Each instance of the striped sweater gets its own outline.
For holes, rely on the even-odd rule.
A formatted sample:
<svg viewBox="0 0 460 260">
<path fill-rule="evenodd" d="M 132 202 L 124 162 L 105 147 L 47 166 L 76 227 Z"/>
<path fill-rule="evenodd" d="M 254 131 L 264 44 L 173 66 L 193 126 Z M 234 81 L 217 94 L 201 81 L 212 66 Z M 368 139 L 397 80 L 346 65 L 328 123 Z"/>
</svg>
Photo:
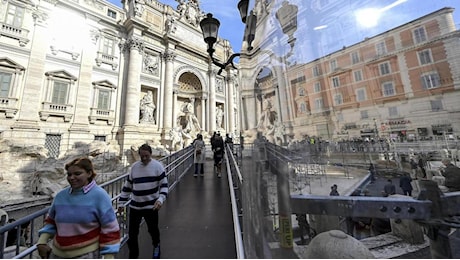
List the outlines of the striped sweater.
<svg viewBox="0 0 460 260">
<path fill-rule="evenodd" d="M 37 244 L 46 244 L 49 238 L 54 237 L 52 248 L 54 254 L 63 258 L 73 258 L 99 249 L 101 255 L 112 255 L 118 253 L 120 246 L 120 237 L 119 226 L 112 204 L 111 199 L 105 190 L 98 186 L 94 180 L 80 190 L 72 190 L 70 186 L 62 190 L 55 197 L 45 220 L 45 224 L 43 228 L 39 230 L 39 239 Z"/>
<path fill-rule="evenodd" d="M 140 161 L 136 162 L 132 165 L 130 173 L 122 189 L 119 200 L 122 203 L 128 201 L 131 197 L 130 207 L 137 209 L 152 209 L 156 200 L 159 200 L 162 204 L 166 200 L 168 193 L 168 182 L 164 167 L 159 161 L 152 159 L 146 166 Z"/>
</svg>

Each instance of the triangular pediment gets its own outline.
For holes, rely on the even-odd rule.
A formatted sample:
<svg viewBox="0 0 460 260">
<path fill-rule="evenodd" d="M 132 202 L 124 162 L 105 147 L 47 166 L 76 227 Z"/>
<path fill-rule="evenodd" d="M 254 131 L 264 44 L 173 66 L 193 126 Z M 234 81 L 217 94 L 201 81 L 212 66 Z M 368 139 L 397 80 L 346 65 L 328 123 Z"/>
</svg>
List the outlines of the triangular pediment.
<svg viewBox="0 0 460 260">
<path fill-rule="evenodd" d="M 110 88 L 116 88 L 116 86 L 114 84 L 107 80 L 102 80 L 100 81 L 96 81 L 92 83 L 92 84 L 96 86 L 100 86 Z"/>
<path fill-rule="evenodd" d="M 46 72 L 45 75 L 49 77 L 54 77 L 66 79 L 72 80 L 76 81 L 77 79 L 78 78 L 74 76 L 68 72 L 64 70 L 58 70 L 60 71 L 56 71 Z"/>
<path fill-rule="evenodd" d="M 25 70 L 25 68 L 19 64 L 10 59 L 6 57 L 1 57 L 0 60 L 0 67 L 4 67 L 16 69 L 21 70 Z"/>
</svg>

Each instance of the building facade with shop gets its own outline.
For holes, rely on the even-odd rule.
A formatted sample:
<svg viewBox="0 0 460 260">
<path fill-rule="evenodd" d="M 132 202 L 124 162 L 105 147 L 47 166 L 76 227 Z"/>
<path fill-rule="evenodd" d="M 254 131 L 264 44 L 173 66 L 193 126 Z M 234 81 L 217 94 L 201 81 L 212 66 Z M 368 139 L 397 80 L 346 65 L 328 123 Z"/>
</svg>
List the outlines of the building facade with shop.
<svg viewBox="0 0 460 260">
<path fill-rule="evenodd" d="M 346 37 L 356 37 L 357 32 L 348 18 L 345 7 L 354 10 L 366 5 L 367 1 L 344 4 L 340 1 L 314 1 L 315 5 L 304 4 L 298 5 L 272 1 L 268 6 L 258 5 L 256 0 L 257 19 L 258 25 L 256 35 L 266 35 L 253 41 L 253 50 L 241 61 L 242 107 L 254 108 L 256 115 L 242 115 L 242 127 L 247 133 L 254 129 L 261 130 L 260 123 L 264 118 L 264 100 L 268 98 L 272 104 L 274 130 L 277 124 L 283 125 L 286 141 L 299 140 L 314 136 L 326 140 L 365 138 L 389 138 L 401 140 L 417 140 L 445 138 L 460 139 L 460 40 L 460 31 L 456 28 L 453 13 L 459 11 L 449 7 L 444 7 L 406 23 L 391 28 L 348 46 L 338 47 Z M 336 49 L 328 53 L 327 48 Z"/>
<path fill-rule="evenodd" d="M 44 1 L 22 0 L 5 0 L 0 7 L 0 118 L 0 139 L 20 141 L 46 147 L 52 157 L 60 156 L 79 142 L 88 143 L 96 139 L 118 145 L 122 151 L 146 141 L 173 149 L 190 143 L 198 133 L 208 134 L 218 130 L 225 133 L 238 133 L 239 123 L 237 102 L 238 98 L 236 70 L 227 69 L 218 75 L 218 68 L 212 65 L 206 51 L 207 46 L 203 40 L 199 22 L 205 16 L 197 1 L 189 0 L 174 8 L 156 1 L 128 0 L 122 2 L 122 9 L 106 1 L 48 0 Z M 219 38 L 214 57 L 219 60 L 224 60 L 234 52 L 228 41 Z M 216 121 L 216 106 L 223 109 L 223 117 Z"/>
</svg>

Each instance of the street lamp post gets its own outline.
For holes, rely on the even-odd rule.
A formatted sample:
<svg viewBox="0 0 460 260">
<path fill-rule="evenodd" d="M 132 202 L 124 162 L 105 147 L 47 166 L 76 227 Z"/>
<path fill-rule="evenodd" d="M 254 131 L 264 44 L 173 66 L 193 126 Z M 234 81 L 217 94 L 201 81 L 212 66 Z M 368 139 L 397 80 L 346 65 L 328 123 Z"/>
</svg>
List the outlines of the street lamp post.
<svg viewBox="0 0 460 260">
<path fill-rule="evenodd" d="M 233 62 L 234 58 L 235 58 L 241 55 L 240 53 L 233 53 L 228 59 L 225 63 L 221 63 L 213 57 L 215 50 L 213 46 L 217 41 L 218 32 L 220 25 L 219 19 L 214 18 L 212 14 L 208 13 L 205 18 L 201 20 L 200 25 L 203 35 L 204 40 L 208 45 L 207 51 L 214 65 L 218 66 L 220 69 L 218 75 L 225 69 L 230 65 L 236 69 L 236 68 Z M 249 4 L 249 0 L 239 0 L 238 7 L 240 14 L 242 22 L 248 25 L 249 30 L 247 31 L 245 36 L 248 42 L 248 50 L 252 50 L 251 44 L 254 39 L 256 19 L 257 19 L 256 14 L 255 16 L 251 10 L 249 17 L 247 14 Z"/>
</svg>

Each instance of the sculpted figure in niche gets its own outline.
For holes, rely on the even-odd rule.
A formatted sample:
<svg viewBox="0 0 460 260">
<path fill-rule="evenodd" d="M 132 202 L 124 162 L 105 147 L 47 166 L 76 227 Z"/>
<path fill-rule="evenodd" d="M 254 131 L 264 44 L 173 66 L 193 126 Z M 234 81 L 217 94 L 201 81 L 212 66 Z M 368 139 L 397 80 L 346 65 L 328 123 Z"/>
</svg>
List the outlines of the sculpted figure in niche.
<svg viewBox="0 0 460 260">
<path fill-rule="evenodd" d="M 140 106 L 140 122 L 154 123 L 155 125 L 155 120 L 154 115 L 156 107 L 153 101 L 153 95 L 152 91 L 149 90 L 145 96 L 141 99 Z"/>
<path fill-rule="evenodd" d="M 216 125 L 217 129 L 222 128 L 223 114 L 223 112 L 222 105 L 220 105 L 216 107 Z"/>
<path fill-rule="evenodd" d="M 263 110 L 261 114 L 258 119 L 258 123 L 256 127 L 256 128 L 260 129 L 264 129 L 268 130 L 273 129 L 274 125 L 273 126 L 274 119 L 274 115 L 271 113 L 275 113 L 271 111 L 272 107 L 272 104 L 270 99 L 268 96 L 264 95 L 263 106 Z"/>
<path fill-rule="evenodd" d="M 197 118 L 194 113 L 194 98 L 190 98 L 190 101 L 183 103 L 180 109 L 179 117 L 178 115 L 177 120 L 177 126 L 181 127 L 182 131 L 181 131 L 184 141 L 184 145 L 187 146 L 192 141 L 194 136 L 201 131 L 201 128 Z"/>
</svg>

